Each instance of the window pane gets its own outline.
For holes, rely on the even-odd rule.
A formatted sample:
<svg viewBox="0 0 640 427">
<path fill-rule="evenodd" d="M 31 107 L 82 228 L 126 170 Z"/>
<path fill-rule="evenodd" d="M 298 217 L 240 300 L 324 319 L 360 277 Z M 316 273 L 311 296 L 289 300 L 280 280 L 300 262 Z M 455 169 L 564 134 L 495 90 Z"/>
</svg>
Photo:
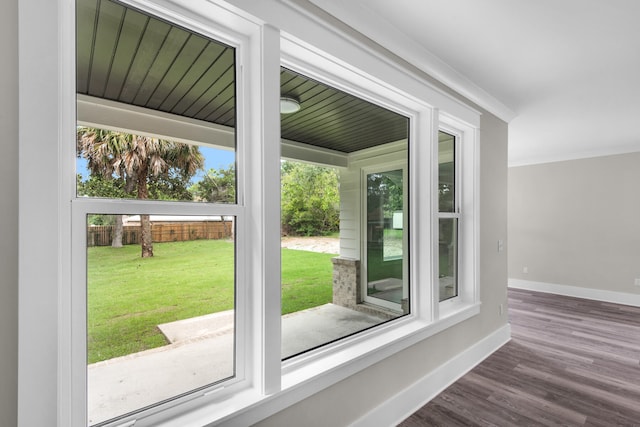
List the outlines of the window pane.
<svg viewBox="0 0 640 427">
<path fill-rule="evenodd" d="M 87 332 L 88 424 L 94 425 L 167 400 L 234 376 L 235 304 L 235 260 L 234 217 L 211 216 L 113 215 L 87 215 Z"/>
<path fill-rule="evenodd" d="M 458 276 L 457 272 L 458 256 L 458 218 L 441 218 L 439 221 L 439 288 L 440 302 L 458 295 Z"/>
<path fill-rule="evenodd" d="M 282 162 L 281 170 L 282 224 L 282 358 L 286 359 L 407 314 L 409 298 L 407 228 L 406 178 L 407 174 L 409 120 L 401 115 L 282 67 L 281 72 L 281 94 L 287 101 L 287 110 L 281 110 Z M 378 194 L 375 223 L 380 226 L 376 242 L 366 239 L 368 219 L 362 208 L 368 201 L 367 179 L 363 174 L 362 163 L 349 165 L 346 160 L 349 155 L 358 156 L 368 167 L 381 172 L 375 174 Z M 376 281 L 376 296 L 369 283 Z"/>
<path fill-rule="evenodd" d="M 403 213 L 403 171 L 399 169 L 386 172 L 367 174 L 367 183 L 367 295 L 382 300 L 401 304 L 403 297 Z"/>
<path fill-rule="evenodd" d="M 235 49 L 118 3 L 107 0 L 77 0 L 77 92 L 82 102 L 78 102 L 77 157 L 77 196 L 236 203 L 235 154 L 236 96 Z M 171 117 L 172 125 L 155 131 L 159 118 Z M 99 107 L 107 103 L 109 114 L 103 114 Z"/>
<path fill-rule="evenodd" d="M 439 180 L 438 184 L 439 202 L 439 212 L 455 212 L 455 194 L 456 188 L 455 177 L 456 173 L 455 166 L 455 137 L 439 130 L 438 161 Z"/>
</svg>

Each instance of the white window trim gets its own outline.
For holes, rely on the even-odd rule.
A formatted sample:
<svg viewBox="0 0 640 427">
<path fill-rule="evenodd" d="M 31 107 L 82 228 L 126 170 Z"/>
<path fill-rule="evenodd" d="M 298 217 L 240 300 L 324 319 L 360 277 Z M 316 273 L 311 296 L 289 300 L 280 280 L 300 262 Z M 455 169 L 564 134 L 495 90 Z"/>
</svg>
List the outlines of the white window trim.
<svg viewBox="0 0 640 427">
<path fill-rule="evenodd" d="M 279 188 L 270 184 L 278 181 L 280 154 L 278 101 L 279 93 L 280 43 L 283 59 L 294 58 L 311 64 L 322 58 L 329 74 L 346 79 L 346 88 L 358 87 L 357 95 L 377 102 L 387 98 L 389 105 L 381 105 L 409 116 L 412 122 L 410 141 L 437 141 L 438 126 L 449 119 L 434 109 L 434 103 L 452 104 L 443 110 L 460 112 L 465 120 L 455 124 L 469 129 L 477 146 L 479 114 L 427 86 L 424 81 L 373 54 L 367 54 L 358 43 L 322 28 L 312 33 L 308 45 L 289 35 L 280 39 L 278 30 L 231 7 L 215 15 L 221 25 L 250 35 L 249 58 L 245 65 L 246 112 L 249 121 L 245 137 L 259 155 L 245 154 L 245 169 L 253 172 L 246 177 L 248 206 L 245 215 L 252 227 L 247 230 L 258 242 L 245 254 L 251 265 L 246 277 L 252 284 L 246 298 L 253 314 L 246 320 L 250 332 L 244 343 L 252 361 L 246 368 L 248 387 L 230 387 L 151 416 L 145 421 L 158 425 L 198 425 L 231 421 L 244 425 L 262 419 L 404 349 L 479 313 L 477 281 L 478 234 L 478 178 L 473 185 L 471 232 L 475 286 L 456 311 L 447 312 L 428 309 L 433 300 L 431 269 L 420 271 L 417 265 L 431 265 L 433 248 L 423 242 L 432 242 L 434 212 L 429 202 L 411 204 L 411 274 L 420 284 L 412 295 L 410 315 L 287 362 L 280 362 L 279 251 L 271 250 L 280 243 L 279 228 L 270 226 L 279 213 Z M 73 346 L 72 318 L 78 315 L 71 303 L 71 240 L 72 230 L 70 198 L 75 186 L 73 156 L 66 151 L 68 140 L 75 140 L 75 114 L 74 1 L 23 0 L 19 4 L 20 114 L 20 324 L 19 415 L 22 425 L 47 425 L 55 418 L 58 426 L 84 425 L 84 419 L 79 420 L 73 384 L 79 384 L 73 366 L 85 351 Z M 140 0 L 137 4 L 175 22 L 175 7 L 185 18 L 187 26 L 221 41 L 224 34 L 212 34 L 206 18 L 213 3 L 182 0 Z M 418 164 L 418 159 L 432 161 L 432 144 L 415 143 L 410 161 L 411 179 L 410 196 L 413 201 L 433 198 L 433 176 Z M 311 45 L 341 50 L 341 55 L 360 48 L 350 65 L 307 46 Z M 47 140 L 32 130 L 34 119 L 53 136 Z M 270 21 L 285 29 L 281 16 Z M 476 154 L 472 173 L 479 178 Z M 42 219 L 43 202 L 51 215 Z M 33 268 L 33 257 L 39 261 L 38 269 Z M 58 35 L 42 40 L 42 34 Z M 49 358 L 54 347 L 57 359 Z M 43 179 L 37 172 L 56 179 Z M 374 76 L 358 70 L 372 70 Z M 398 85 L 391 89 L 386 81 Z"/>
</svg>

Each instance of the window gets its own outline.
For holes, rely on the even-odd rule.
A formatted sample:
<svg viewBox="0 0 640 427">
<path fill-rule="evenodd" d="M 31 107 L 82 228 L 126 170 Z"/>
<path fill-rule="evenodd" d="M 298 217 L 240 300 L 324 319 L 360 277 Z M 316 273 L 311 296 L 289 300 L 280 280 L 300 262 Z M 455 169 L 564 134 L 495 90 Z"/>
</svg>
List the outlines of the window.
<svg viewBox="0 0 640 427">
<path fill-rule="evenodd" d="M 241 299 L 243 258 L 237 247 L 243 232 L 242 186 L 236 178 L 237 160 L 236 48 L 123 4 L 108 0 L 77 0 L 77 78 L 76 193 L 72 213 L 78 236 L 85 236 L 74 249 L 79 265 L 74 287 L 85 303 L 87 425 L 93 426 L 134 419 L 139 411 L 153 412 L 157 406 L 243 377 L 243 364 L 239 364 L 242 324 L 236 319 Z"/>
<path fill-rule="evenodd" d="M 281 71 L 281 96 L 299 103 L 299 110 L 281 114 L 282 150 L 283 156 L 281 172 L 283 245 L 294 236 L 303 241 L 330 239 L 334 244 L 333 253 L 327 254 L 309 244 L 305 250 L 282 248 L 282 357 L 287 359 L 379 325 L 409 313 L 409 253 L 407 232 L 408 196 L 409 119 L 386 108 L 283 67 Z"/>
<path fill-rule="evenodd" d="M 439 297 L 441 301 L 458 296 L 458 225 L 460 216 L 459 203 L 457 198 L 456 161 L 456 137 L 439 130 L 438 135 L 438 218 L 438 277 Z"/>
<path fill-rule="evenodd" d="M 142 251 L 153 250 L 153 258 L 141 258 L 139 241 L 144 235 L 140 220 L 146 215 L 105 215 L 87 214 L 87 399 L 88 425 L 93 426 L 147 408 L 233 377 L 235 373 L 235 259 L 234 216 L 204 218 L 192 215 L 171 216 L 165 215 L 149 215 L 152 247 L 142 246 Z M 125 217 L 123 246 L 116 249 L 111 244 L 113 226 L 93 223 L 114 224 L 116 216 Z"/>
<path fill-rule="evenodd" d="M 46 6 L 57 13 L 45 17 L 39 9 L 21 16 L 21 28 L 56 27 L 61 37 L 23 40 L 20 47 L 25 70 L 33 70 L 41 63 L 56 76 L 20 93 L 21 100 L 48 128 L 60 130 L 39 142 L 21 123 L 21 139 L 28 150 L 58 161 L 53 167 L 36 155 L 30 170 L 46 170 L 48 179 L 21 179 L 21 208 L 34 225 L 43 202 L 58 207 L 46 221 L 55 231 L 36 226 L 32 232 L 21 226 L 21 250 L 42 258 L 43 274 L 30 274 L 22 306 L 21 343 L 45 342 L 55 347 L 56 360 L 34 353 L 21 368 L 38 373 L 23 386 L 22 401 L 35 408 L 41 399 L 49 421 L 57 416 L 59 425 L 157 425 L 167 420 L 205 425 L 223 420 L 248 425 L 415 344 L 479 312 L 475 266 L 477 193 L 474 150 L 479 114 L 345 37 L 323 40 L 331 31 L 276 1 L 287 18 L 296 17 L 315 27 L 309 34 L 287 35 L 280 20 L 261 19 L 258 8 L 247 12 L 208 1 L 126 2 L 127 6 L 108 0 L 77 0 L 77 26 L 65 1 Z M 391 319 L 311 351 L 294 352 L 283 359 L 282 298 L 279 180 L 283 159 L 329 167 L 339 179 L 340 247 L 338 260 L 359 276 L 361 304 L 389 313 Z M 205 316 L 228 326 L 223 362 L 200 358 L 206 366 L 189 365 L 195 381 L 169 390 L 170 381 L 146 364 L 138 372 L 154 394 L 107 414 L 98 413 L 110 398 L 92 377 L 93 364 L 114 365 L 117 358 L 133 360 L 139 352 L 160 352 L 129 345 L 146 342 L 145 334 L 126 335 L 120 326 L 116 334 L 125 350 L 108 343 L 109 352 L 96 356 L 99 340 L 115 334 L 101 332 L 102 314 L 144 324 L 144 309 L 160 316 L 173 310 L 161 305 L 143 305 L 170 292 L 162 271 L 167 265 L 179 287 L 170 298 L 176 305 L 190 299 L 188 286 L 199 283 L 197 308 L 206 310 L 153 321 L 165 340 L 176 339 L 165 325 Z M 278 113 L 281 67 L 347 95 L 343 102 L 371 104 L 370 113 L 389 113 L 399 119 L 402 135 L 349 153 L 278 132 L 297 117 L 284 118 Z M 459 146 L 455 191 L 459 205 L 457 232 L 457 296 L 437 304 L 437 248 L 439 244 L 437 197 L 436 129 L 454 135 Z M 148 140 L 164 153 L 183 146 L 202 155 L 205 169 L 191 175 L 159 164 L 140 191 L 132 184 L 143 171 L 120 169 L 117 156 L 108 157 L 101 172 L 95 174 L 76 143 L 102 132 L 130 141 Z M 221 286 L 229 297 L 222 310 L 207 300 L 217 284 L 207 277 L 213 267 L 227 272 Z M 107 259 L 121 221 L 125 259 Z M 142 259 L 141 233 L 149 223 L 154 256 Z M 117 287 L 111 306 L 102 292 L 109 286 Z M 387 280 L 394 292 L 380 292 L 379 280 Z M 117 373 L 124 382 L 138 381 L 123 370 Z M 195 246 L 188 250 L 174 250 L 184 243 Z M 185 347 L 165 342 L 159 346 Z M 209 58 L 197 66 L 197 58 Z"/>
<path fill-rule="evenodd" d="M 437 204 L 434 200 L 434 210 L 438 210 L 435 219 L 434 232 L 437 237 L 435 265 L 437 272 L 435 279 L 440 303 L 439 316 L 446 316 L 457 311 L 459 307 L 478 300 L 478 279 L 477 275 L 478 239 L 478 163 L 477 134 L 475 129 L 469 125 L 441 114 L 439 123 L 438 140 L 434 157 L 434 164 L 437 169 Z"/>
</svg>

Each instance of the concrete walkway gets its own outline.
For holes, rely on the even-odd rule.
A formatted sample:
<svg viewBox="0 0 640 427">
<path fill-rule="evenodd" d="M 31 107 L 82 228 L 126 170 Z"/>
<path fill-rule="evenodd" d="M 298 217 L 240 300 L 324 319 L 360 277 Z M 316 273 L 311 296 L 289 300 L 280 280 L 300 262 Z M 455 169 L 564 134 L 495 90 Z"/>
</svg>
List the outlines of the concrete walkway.
<svg viewBox="0 0 640 427">
<path fill-rule="evenodd" d="M 381 323 L 384 319 L 329 303 L 318 307 L 289 314 L 282 317 L 282 358 L 284 359 L 363 330 Z"/>
<path fill-rule="evenodd" d="M 88 366 L 88 403 L 89 425 L 96 424 L 233 376 L 234 335 L 233 330 L 234 314 L 232 310 L 160 325 L 160 329 L 171 344 L 165 346 L 93 364 Z M 381 323 L 382 319 L 332 304 L 328 304 L 318 307 L 282 316 L 282 357 L 286 358 Z"/>
</svg>

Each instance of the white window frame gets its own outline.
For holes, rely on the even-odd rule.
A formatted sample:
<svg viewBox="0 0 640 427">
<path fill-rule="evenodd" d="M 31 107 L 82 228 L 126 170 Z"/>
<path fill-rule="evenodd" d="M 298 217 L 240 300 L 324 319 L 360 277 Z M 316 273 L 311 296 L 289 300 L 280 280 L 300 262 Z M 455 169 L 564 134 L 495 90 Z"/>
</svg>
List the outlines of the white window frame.
<svg viewBox="0 0 640 427">
<path fill-rule="evenodd" d="M 451 135 L 455 138 L 454 148 L 455 174 L 455 203 L 454 212 L 440 212 L 438 198 L 434 197 L 433 204 L 434 215 L 433 228 L 436 237 L 439 233 L 439 219 L 444 218 L 458 218 L 457 247 L 457 296 L 439 302 L 437 308 L 439 317 L 446 317 L 468 304 L 479 302 L 479 282 L 478 275 L 479 245 L 479 166 L 478 131 L 474 127 L 448 115 L 441 114 L 439 118 L 439 130 Z M 438 240 L 437 236 L 434 240 L 433 280 L 435 293 L 439 294 L 439 269 Z M 438 179 L 438 147 L 436 135 L 432 168 L 434 176 L 434 189 L 437 195 Z"/>
<path fill-rule="evenodd" d="M 461 178 L 461 132 L 446 127 L 441 124 L 439 131 L 445 132 L 454 138 L 454 145 L 453 149 L 454 159 L 454 201 L 453 212 L 440 211 L 439 200 L 437 210 L 437 226 L 435 226 L 438 231 L 438 243 L 436 247 L 438 262 L 434 264 L 434 280 L 438 285 L 438 300 L 440 300 L 440 274 L 439 221 L 442 219 L 457 219 L 456 242 L 455 241 L 456 248 L 455 276 L 456 282 L 456 295 L 443 301 L 439 301 L 445 312 L 449 306 L 455 305 L 455 301 L 460 295 L 460 262 L 459 251 L 461 223 L 462 216 L 460 207 L 464 188 Z M 435 170 L 439 172 L 439 142 L 435 159 Z M 439 177 L 436 183 L 436 189 L 439 184 Z M 447 300 L 450 304 L 444 304 Z"/>
<path fill-rule="evenodd" d="M 241 64 L 242 105 L 244 153 L 244 199 L 239 202 L 253 245 L 241 245 L 246 261 L 246 337 L 240 337 L 246 350 L 245 381 L 165 409 L 138 421 L 135 425 L 202 425 L 232 421 L 237 424 L 252 424 L 402 350 L 479 313 L 478 271 L 478 170 L 479 113 L 357 41 L 337 34 L 300 13 L 288 11 L 287 18 L 253 4 L 280 30 L 232 6 L 213 0 L 132 0 L 126 2 L 173 22 L 180 19 L 184 26 L 224 42 L 228 34 L 244 34 L 246 59 Z M 280 268 L 279 201 L 280 147 L 278 98 L 281 61 L 309 76 L 326 76 L 322 81 L 410 117 L 410 223 L 411 279 L 414 283 L 411 295 L 411 314 L 313 352 L 280 362 Z M 73 322 L 81 314 L 70 285 L 75 270 L 71 239 L 77 239 L 70 201 L 75 193 L 74 154 L 67 141 L 75 141 L 75 21 L 73 0 L 23 0 L 19 4 L 20 114 L 20 346 L 21 362 L 18 412 L 23 426 L 52 424 L 77 427 L 86 424 L 75 397 L 82 395 L 76 366 L 86 358 Z M 438 303 L 433 277 L 435 212 L 433 204 L 437 180 L 424 164 L 433 164 L 438 131 L 444 125 L 463 131 L 464 151 L 473 154 L 462 159 L 463 182 L 471 182 L 460 206 L 465 227 L 461 232 L 460 257 L 465 259 L 465 277 L 460 276 L 459 298 L 449 307 Z M 281 32 L 292 16 L 316 26 L 299 34 L 307 41 Z M 46 139 L 32 129 L 35 120 L 52 136 Z M 132 205 L 114 201 L 114 212 L 129 212 Z M 163 213 L 162 208 L 150 202 L 154 213 Z M 43 218 L 40 211 L 56 206 Z M 36 258 L 40 268 L 31 267 Z"/>
<path fill-rule="evenodd" d="M 62 357 L 71 361 L 61 374 L 68 381 L 68 397 L 70 402 L 85 402 L 85 405 L 71 405 L 70 411 L 59 414 L 64 425 L 85 426 L 87 421 L 86 402 L 86 214 L 93 213 L 132 214 L 209 215 L 235 216 L 235 255 L 235 375 L 197 391 L 159 405 L 117 419 L 107 424 L 116 426 L 131 423 L 142 426 L 156 425 L 170 414 L 183 413 L 211 404 L 217 399 L 235 395 L 265 395 L 279 389 L 280 377 L 274 374 L 274 367 L 279 367 L 281 354 L 264 345 L 267 334 L 275 340 L 279 337 L 272 332 L 279 323 L 279 302 L 267 288 L 266 278 L 278 274 L 279 254 L 272 255 L 263 249 L 274 234 L 268 235 L 265 219 L 273 215 L 266 212 L 279 208 L 279 192 L 276 205 L 273 195 L 265 194 L 264 177 L 279 171 L 279 159 L 261 155 L 268 138 L 279 134 L 279 127 L 265 125 L 268 119 L 275 123 L 279 94 L 279 74 L 277 70 L 267 77 L 262 70 L 269 69 L 259 54 L 270 42 L 277 49 L 277 33 L 260 27 L 217 5 L 203 2 L 181 9 L 169 3 L 160 4 L 139 0 L 124 0 L 126 4 L 236 48 L 236 123 L 237 204 L 121 200 L 75 197 L 75 178 L 66 180 L 73 183 L 62 197 L 71 201 L 71 233 L 73 240 L 70 245 L 71 287 L 65 291 L 72 302 L 69 320 L 70 330 L 61 332 L 69 337 L 60 350 Z M 81 96 L 77 99 L 83 104 L 82 117 L 88 110 L 103 109 L 91 112 L 89 121 L 80 119 L 79 123 L 99 127 L 113 128 L 155 137 L 166 138 L 206 146 L 207 141 L 199 141 L 193 135 L 225 132 L 215 126 L 199 126 L 191 120 L 101 100 Z M 61 146 L 61 153 L 70 169 L 65 170 L 75 177 L 75 146 L 71 144 Z M 67 65 L 75 77 L 75 58 L 69 58 L 72 63 Z M 221 408 L 216 417 L 228 415 L 229 409 Z M 262 110 L 276 111 L 271 117 L 263 117 Z M 75 55 L 75 38 L 67 33 L 71 44 Z M 229 135 L 224 135 L 224 143 L 229 144 Z M 172 126 L 166 126 L 167 119 L 173 121 Z M 260 171 L 253 176 L 247 170 Z M 75 141 L 75 124 L 73 136 L 69 141 Z M 273 316 L 275 304 L 278 316 Z M 100 114 L 109 109 L 109 115 Z M 165 126 L 158 126 L 164 119 Z M 262 106 L 270 102 L 270 108 Z M 174 3 L 188 3 L 179 0 Z"/>
<path fill-rule="evenodd" d="M 335 382 L 344 378 L 344 365 L 350 365 L 359 371 L 384 358 L 384 352 L 372 351 L 383 346 L 392 354 L 414 343 L 450 326 L 479 313 L 479 302 L 476 298 L 476 280 L 464 288 L 473 291 L 463 293 L 464 297 L 456 299 L 457 303 L 447 310 L 441 310 L 432 278 L 434 266 L 433 254 L 437 252 L 437 232 L 432 226 L 437 217 L 437 211 L 433 211 L 432 201 L 437 198 L 437 168 L 435 178 L 431 175 L 432 171 L 422 165 L 434 163 L 433 148 L 437 149 L 437 131 L 448 123 L 455 124 L 469 133 L 480 124 L 476 115 L 476 125 L 460 120 L 440 111 L 427 103 L 427 99 L 382 82 L 344 62 L 310 47 L 296 38 L 282 34 L 282 65 L 299 73 L 398 113 L 410 119 L 409 146 L 409 250 L 411 255 L 410 274 L 410 314 L 366 331 L 287 360 L 283 364 L 283 390 L 296 386 L 300 392 L 300 385 L 305 384 L 302 390 L 311 389 L 311 380 L 321 374 Z M 349 164 L 369 165 L 366 156 L 349 156 Z M 384 146 L 372 150 L 378 150 L 377 156 L 387 156 Z M 477 196 L 475 184 L 469 187 L 470 195 Z M 478 169 L 474 168 L 466 174 L 472 178 Z M 475 254 L 475 246 L 468 251 Z M 476 221 L 468 221 L 471 226 Z"/>
<path fill-rule="evenodd" d="M 410 190 L 404 195 L 415 202 L 409 202 L 408 218 L 404 221 L 411 224 L 410 230 L 420 230 L 417 219 L 420 211 L 430 212 L 429 198 L 419 198 L 413 196 L 421 185 L 412 185 L 411 182 L 424 182 L 430 180 L 425 168 L 418 167 L 419 159 L 430 158 L 429 144 L 424 142 L 430 135 L 428 129 L 433 127 L 433 109 L 426 103 L 410 96 L 405 92 L 376 80 L 362 71 L 350 67 L 286 34 L 282 34 L 281 47 L 282 66 L 332 87 L 397 113 L 409 119 L 408 157 L 399 158 L 395 144 L 377 147 L 347 156 L 349 164 L 366 169 L 371 166 L 382 167 L 387 163 L 405 162 L 404 170 L 409 169 L 407 184 Z M 283 390 L 297 385 L 322 373 L 338 381 L 344 378 L 338 368 L 357 359 L 358 370 L 373 364 L 366 359 L 377 360 L 377 356 L 371 352 L 371 346 L 376 347 L 385 341 L 384 335 L 392 336 L 405 329 L 410 330 L 432 320 L 431 305 L 431 290 L 413 285 L 411 283 L 430 282 L 430 268 L 429 255 L 431 248 L 422 244 L 420 248 L 418 235 L 411 233 L 408 237 L 408 250 L 414 260 L 409 267 L 410 313 L 392 321 L 304 353 L 283 362 Z M 429 227 L 423 227 L 425 233 L 430 234 Z M 431 192 L 427 185 L 423 190 Z M 364 259 L 361 252 L 360 260 Z"/>
</svg>

